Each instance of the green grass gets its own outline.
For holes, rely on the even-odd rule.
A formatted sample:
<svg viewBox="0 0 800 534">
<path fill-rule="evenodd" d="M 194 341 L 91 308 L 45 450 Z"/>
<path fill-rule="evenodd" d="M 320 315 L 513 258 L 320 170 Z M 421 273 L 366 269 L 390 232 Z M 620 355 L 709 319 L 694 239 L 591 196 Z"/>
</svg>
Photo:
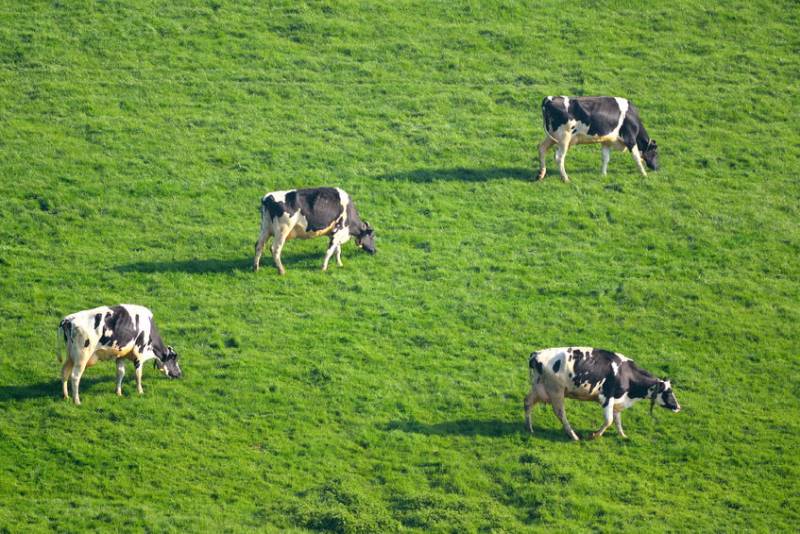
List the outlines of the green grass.
<svg viewBox="0 0 800 534">
<path fill-rule="evenodd" d="M 469 2 L 316 3 L 9 2 L 0 11 L 0 532 L 313 530 L 352 532 L 522 530 L 611 531 L 795 531 L 800 515 L 798 332 L 800 285 L 800 150 L 797 137 L 800 8 L 794 2 L 648 3 L 595 1 L 579 3 Z M 528 388 L 527 355 L 536 348 L 584 343 L 622 351 L 651 371 L 671 377 L 684 412 L 648 414 L 644 403 L 624 413 L 628 441 L 609 431 L 601 441 L 570 443 L 549 408 L 536 407 L 534 435 L 524 432 L 521 402 Z M 81 408 L 60 400 L 54 329 L 66 313 L 119 301 L 146 305 L 154 311 L 164 337 L 181 355 L 185 379 L 169 382 L 147 367 L 141 398 L 128 375 L 122 400 L 114 395 L 114 365 L 97 365 L 83 377 Z M 614 94 L 632 98 L 661 149 L 662 171 L 642 179 L 627 154 L 612 154 L 608 177 L 599 176 L 600 149 L 579 146 L 568 155 L 569 185 L 553 176 L 533 183 L 532 162 L 542 134 L 539 101 L 547 94 Z M 379 236 L 375 258 L 346 245 L 343 267 L 319 272 L 326 241 L 289 242 L 282 254 L 289 274 L 278 278 L 268 257 L 257 275 L 249 270 L 258 229 L 258 197 L 274 189 L 335 184 L 348 190 Z M 566 407 L 574 427 L 583 435 L 600 425 L 599 406 L 571 401 Z"/>
</svg>

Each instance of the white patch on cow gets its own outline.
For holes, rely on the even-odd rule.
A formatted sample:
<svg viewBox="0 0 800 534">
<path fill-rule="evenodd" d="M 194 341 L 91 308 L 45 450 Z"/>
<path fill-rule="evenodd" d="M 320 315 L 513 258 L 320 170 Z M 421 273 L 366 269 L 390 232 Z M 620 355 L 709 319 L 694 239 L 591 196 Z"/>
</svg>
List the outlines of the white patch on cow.
<svg viewBox="0 0 800 534">
<path fill-rule="evenodd" d="M 336 188 L 340 198 L 340 204 L 342 208 L 342 212 L 340 216 L 337 220 L 341 219 L 341 226 L 347 227 L 348 219 L 347 221 L 348 213 L 348 207 L 350 203 L 350 199 L 348 194 L 340 188 Z M 349 239 L 349 232 L 348 237 Z"/>
<path fill-rule="evenodd" d="M 614 375 L 617 376 L 619 375 L 619 365 L 615 362 L 611 362 L 611 364 L 612 370 Z"/>
<path fill-rule="evenodd" d="M 613 136 L 618 137 L 620 131 L 628 110 L 629 108 L 629 104 L 628 100 L 620 97 L 614 97 L 619 107 L 619 112 L 620 114 L 617 126 L 613 131 Z"/>
<path fill-rule="evenodd" d="M 637 402 L 643 399 L 633 399 L 628 396 L 628 392 L 626 392 L 619 398 L 615 398 L 611 401 L 614 405 L 616 411 L 621 411 L 628 408 Z"/>
<path fill-rule="evenodd" d="M 567 112 L 569 111 L 569 97 L 565 96 L 562 96 L 564 107 Z"/>
</svg>

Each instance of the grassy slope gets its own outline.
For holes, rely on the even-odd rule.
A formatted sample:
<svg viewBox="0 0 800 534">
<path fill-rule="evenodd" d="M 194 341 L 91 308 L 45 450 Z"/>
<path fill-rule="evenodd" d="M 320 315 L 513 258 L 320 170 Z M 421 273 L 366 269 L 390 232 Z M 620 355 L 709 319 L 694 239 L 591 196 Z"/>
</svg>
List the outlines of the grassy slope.
<svg viewBox="0 0 800 534">
<path fill-rule="evenodd" d="M 210 3 L 173 5 L 7 3 L 0 11 L 0 485 L 0 530 L 288 528 L 466 530 L 557 525 L 578 529 L 792 529 L 799 519 L 797 357 L 800 160 L 792 110 L 798 100 L 798 8 L 790 3 L 733 3 L 711 10 L 680 1 L 641 10 L 606 1 L 564 10 L 560 3 L 537 5 L 288 3 L 264 7 Z M 521 405 L 527 386 L 526 356 L 533 348 L 590 343 L 623 351 L 649 369 L 672 377 L 685 413 L 648 415 L 644 404 L 626 412 L 627 442 L 610 433 L 598 442 L 567 443 L 551 411 L 538 407 L 533 437 L 522 432 Z M 181 352 L 186 379 L 167 383 L 148 369 L 142 398 L 127 381 L 124 400 L 113 396 L 113 365 L 87 371 L 80 410 L 58 399 L 53 328 L 65 313 L 115 301 L 143 303 L 154 309 L 166 340 Z M 614 154 L 607 179 L 599 176 L 599 150 L 579 147 L 567 157 L 573 184 L 531 182 L 531 162 L 542 133 L 537 105 L 544 94 L 623 94 L 634 100 L 662 150 L 663 171 L 641 180 L 627 155 Z M 288 276 L 247 271 L 258 226 L 257 199 L 267 190 L 335 183 L 348 189 L 379 234 L 379 254 L 372 259 L 347 246 L 344 268 L 319 273 L 323 241 L 291 242 L 283 252 Z M 567 406 L 573 425 L 584 434 L 600 422 L 598 407 L 574 402 Z"/>
</svg>

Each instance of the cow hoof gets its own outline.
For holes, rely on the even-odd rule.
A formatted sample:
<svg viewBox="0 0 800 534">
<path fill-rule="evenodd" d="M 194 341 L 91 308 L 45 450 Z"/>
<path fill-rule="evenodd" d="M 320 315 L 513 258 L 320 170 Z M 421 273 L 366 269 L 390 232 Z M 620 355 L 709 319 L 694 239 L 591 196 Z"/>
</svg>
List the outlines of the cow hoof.
<svg viewBox="0 0 800 534">
<path fill-rule="evenodd" d="M 599 438 L 603 435 L 596 432 L 593 432 L 589 437 L 589 439 L 594 440 Z"/>
<path fill-rule="evenodd" d="M 540 171 L 538 175 L 537 176 L 537 181 L 540 181 L 544 179 L 546 174 L 546 171 Z"/>
<path fill-rule="evenodd" d="M 120 397 L 122 397 L 122 393 L 121 390 L 117 390 L 119 391 L 116 391 L 116 395 Z"/>
<path fill-rule="evenodd" d="M 569 177 L 565 177 L 567 176 L 563 177 L 562 176 L 562 181 L 565 183 L 570 183 L 570 181 Z"/>
</svg>

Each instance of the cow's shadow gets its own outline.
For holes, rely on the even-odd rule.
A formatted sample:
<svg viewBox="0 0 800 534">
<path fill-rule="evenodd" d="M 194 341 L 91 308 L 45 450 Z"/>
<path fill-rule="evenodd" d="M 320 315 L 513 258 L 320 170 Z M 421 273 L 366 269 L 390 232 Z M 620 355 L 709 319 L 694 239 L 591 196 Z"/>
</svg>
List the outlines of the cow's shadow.
<svg viewBox="0 0 800 534">
<path fill-rule="evenodd" d="M 118 272 L 125 273 L 137 272 L 142 273 L 154 273 L 177 272 L 196 274 L 232 274 L 238 272 L 252 272 L 253 256 L 247 258 L 231 259 L 215 258 L 149 262 L 137 262 L 120 265 L 115 268 Z M 325 251 L 300 253 L 295 254 L 285 249 L 280 259 L 287 268 L 292 265 L 310 263 L 314 260 L 321 264 L 324 257 Z M 261 259 L 261 269 L 269 268 L 274 269 L 272 258 L 268 251 Z"/>
<path fill-rule="evenodd" d="M 61 380 L 59 379 L 24 385 L 0 385 L 0 402 L 20 401 L 41 398 L 62 398 L 62 393 Z M 91 391 L 95 385 L 102 383 L 112 383 L 116 380 L 110 376 L 95 377 L 87 377 L 84 375 L 81 380 L 80 387 L 80 392 L 82 396 L 86 392 Z M 109 389 L 113 392 L 113 386 Z"/>
<path fill-rule="evenodd" d="M 460 181 L 470 183 L 483 182 L 500 179 L 510 179 L 526 181 L 534 183 L 542 183 L 538 178 L 538 160 L 529 168 L 518 167 L 478 168 L 465 168 L 461 167 L 421 169 L 406 171 L 387 173 L 375 176 L 376 179 L 390 181 L 405 181 L 419 183 L 431 183 L 439 181 Z M 600 171 L 600 164 L 594 165 L 582 165 L 577 162 L 573 165 L 567 167 L 568 174 L 578 176 L 591 176 L 595 178 L 602 178 Z M 561 181 L 557 166 L 548 161 L 547 174 L 544 180 L 549 181 Z"/>
<path fill-rule="evenodd" d="M 415 433 L 427 435 L 445 436 L 450 435 L 500 437 L 514 435 L 526 436 L 531 434 L 527 429 L 523 420 L 512 422 L 497 420 L 484 420 L 463 419 L 431 424 L 426 424 L 415 421 L 393 421 L 383 425 L 382 430 L 399 430 L 410 433 Z M 547 439 L 551 441 L 569 441 L 563 432 L 558 430 L 546 429 L 534 429 L 533 437 Z"/>
<path fill-rule="evenodd" d="M 407 181 L 419 183 L 429 183 L 439 181 L 481 182 L 499 179 L 512 179 L 530 181 L 537 181 L 533 168 L 523 168 L 511 167 L 478 169 L 470 168 L 456 167 L 454 168 L 436 168 L 387 173 L 376 176 L 378 180 L 395 181 Z"/>
</svg>

